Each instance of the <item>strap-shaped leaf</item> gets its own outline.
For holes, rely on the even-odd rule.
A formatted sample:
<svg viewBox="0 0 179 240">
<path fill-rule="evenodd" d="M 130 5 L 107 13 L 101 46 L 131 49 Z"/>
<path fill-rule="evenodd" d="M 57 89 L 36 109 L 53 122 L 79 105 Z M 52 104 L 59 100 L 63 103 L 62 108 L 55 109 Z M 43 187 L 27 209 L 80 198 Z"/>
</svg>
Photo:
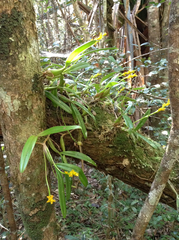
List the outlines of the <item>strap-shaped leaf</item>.
<svg viewBox="0 0 179 240">
<path fill-rule="evenodd" d="M 72 151 L 64 151 L 60 153 L 70 157 L 79 158 L 77 159 L 83 160 L 95 166 L 96 166 L 96 163 L 88 156 L 80 152 Z"/>
<path fill-rule="evenodd" d="M 47 146 L 45 145 L 43 145 L 43 150 L 46 156 L 49 161 L 49 162 L 53 164 L 53 158 Z"/>
<path fill-rule="evenodd" d="M 85 175 L 82 170 L 79 172 L 79 178 L 82 184 L 86 187 L 87 187 L 88 183 L 88 181 Z"/>
<path fill-rule="evenodd" d="M 60 155 L 61 154 L 56 148 L 50 138 L 48 139 L 48 143 L 50 147 L 52 150 Z"/>
<path fill-rule="evenodd" d="M 30 158 L 32 152 L 36 143 L 38 136 L 31 135 L 33 136 L 30 136 L 26 142 L 22 151 L 20 162 L 20 172 L 23 173 L 27 165 Z"/>
<path fill-rule="evenodd" d="M 87 49 L 96 43 L 96 40 L 91 40 L 93 41 L 90 41 L 82 45 L 74 50 L 69 56 L 66 61 L 66 63 L 65 67 L 68 67 L 71 63 L 72 61 L 76 60 L 77 56 L 81 53 L 85 51 Z"/>
<path fill-rule="evenodd" d="M 58 187 L 59 201 L 62 214 L 65 219 L 66 216 L 66 203 L 64 189 L 64 183 L 63 178 L 61 173 L 56 169 L 57 178 L 58 182 Z"/>
<path fill-rule="evenodd" d="M 81 108 L 92 117 L 95 122 L 96 120 L 94 116 L 85 106 L 80 103 L 76 101 L 72 101 L 72 102 Z"/>
<path fill-rule="evenodd" d="M 160 149 L 160 144 L 159 144 L 156 142 L 142 135 L 137 132 L 135 134 L 146 142 L 151 146 L 156 149 L 158 149 L 156 148 Z"/>
<path fill-rule="evenodd" d="M 72 179 L 66 174 L 65 175 L 66 190 L 66 200 L 69 200 L 70 199 L 71 191 Z"/>
<path fill-rule="evenodd" d="M 105 48 L 97 49 L 86 52 L 79 57 L 82 57 L 89 54 L 100 51 L 113 50 L 117 50 L 117 48 L 116 47 L 113 47 L 109 48 Z"/>
<path fill-rule="evenodd" d="M 58 98 L 64 102 L 70 102 L 72 101 L 68 98 L 62 95 L 63 94 L 58 94 Z"/>
<path fill-rule="evenodd" d="M 81 63 L 76 63 L 78 64 L 73 65 L 65 70 L 63 73 L 64 74 L 74 71 L 78 71 L 77 70 L 89 67 L 90 65 L 91 64 L 87 63 L 79 62 Z"/>
<path fill-rule="evenodd" d="M 137 126 L 135 127 L 135 131 L 139 130 L 145 123 L 148 119 L 149 116 L 148 116 L 150 113 L 150 109 L 148 109 L 145 113 L 142 118 L 139 122 Z"/>
<path fill-rule="evenodd" d="M 46 97 L 50 99 L 54 104 L 60 107 L 65 111 L 71 114 L 72 114 L 72 111 L 70 107 L 66 104 L 56 97 L 51 93 L 47 91 L 45 91 L 45 93 Z"/>
<path fill-rule="evenodd" d="M 132 122 L 130 118 L 128 118 L 130 117 L 124 114 L 122 115 L 125 121 L 126 125 L 129 129 L 132 129 L 134 127 Z"/>
<path fill-rule="evenodd" d="M 86 139 L 87 135 L 87 131 L 82 117 L 80 113 L 74 104 L 71 104 L 72 109 L 75 116 L 77 118 L 78 122 L 81 127 L 82 132 L 85 139 Z"/>
<path fill-rule="evenodd" d="M 86 187 L 88 183 L 88 181 L 86 177 L 81 168 L 79 168 L 79 167 L 72 164 L 64 163 L 57 163 L 56 165 L 57 167 L 69 172 L 72 170 L 73 170 L 79 174 L 79 178 L 82 184 Z"/>
<path fill-rule="evenodd" d="M 100 83 L 101 83 L 106 80 L 110 78 L 115 74 L 118 72 L 112 72 L 108 74 L 101 79 Z"/>
<path fill-rule="evenodd" d="M 81 127 L 77 125 L 74 125 L 70 126 L 58 126 L 52 127 L 38 134 L 38 137 L 43 136 L 45 136 L 57 133 L 62 132 L 68 131 L 76 129 L 81 129 Z"/>
</svg>

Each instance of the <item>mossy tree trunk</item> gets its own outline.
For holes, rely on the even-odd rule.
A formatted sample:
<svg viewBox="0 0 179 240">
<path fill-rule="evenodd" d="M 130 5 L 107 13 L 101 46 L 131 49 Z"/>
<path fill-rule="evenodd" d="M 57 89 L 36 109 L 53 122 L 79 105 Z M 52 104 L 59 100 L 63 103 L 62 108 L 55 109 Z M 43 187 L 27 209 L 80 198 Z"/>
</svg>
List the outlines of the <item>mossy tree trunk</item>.
<svg viewBox="0 0 179 240">
<path fill-rule="evenodd" d="M 147 143 L 139 138 L 134 140 L 127 131 L 123 129 L 125 125 L 122 123 L 118 126 L 114 126 L 115 118 L 113 110 L 106 106 L 104 109 L 100 104 L 90 105 L 91 109 L 96 113 L 96 125 L 89 117 L 86 126 L 88 130 L 88 135 L 87 139 L 83 141 L 82 151 L 93 159 L 97 165 L 97 169 L 116 178 L 133 187 L 137 188 L 146 193 L 148 193 L 162 158 L 164 154 L 164 150 L 161 148 L 155 149 Z M 176 209 L 176 196 L 169 183 L 167 184 L 161 197 L 160 201 Z M 48 127 L 59 125 L 59 120 L 57 110 L 50 104 L 47 108 L 47 123 Z M 179 164 L 175 164 L 174 170 L 169 178 L 177 191 L 179 191 L 178 178 Z M 69 135 L 65 135 L 64 139 L 67 151 L 68 150 L 80 151 L 74 146 L 74 142 Z M 64 112 L 64 120 L 67 125 L 72 125 L 74 124 L 72 116 L 66 116 Z M 51 136 L 57 144 L 60 142 L 60 134 L 56 134 Z M 78 134 L 73 131 L 72 135 L 78 142 Z"/>
<path fill-rule="evenodd" d="M 44 166 L 42 148 L 36 147 L 33 153 L 27 168 L 22 175 L 19 171 L 19 163 L 23 147 L 29 136 L 37 134 L 45 128 L 45 100 L 42 82 L 40 76 L 40 67 L 37 35 L 35 23 L 35 15 L 31 0 L 24 0 L 20 1 L 10 0 L 8 1 L 0 1 L 0 70 L 1 74 L 0 79 L 0 118 L 4 141 L 8 155 L 12 182 L 14 186 L 19 208 L 28 237 L 33 240 L 52 240 L 56 239 L 55 226 L 55 217 L 53 205 L 46 203 L 48 194 L 44 174 Z"/>
</svg>

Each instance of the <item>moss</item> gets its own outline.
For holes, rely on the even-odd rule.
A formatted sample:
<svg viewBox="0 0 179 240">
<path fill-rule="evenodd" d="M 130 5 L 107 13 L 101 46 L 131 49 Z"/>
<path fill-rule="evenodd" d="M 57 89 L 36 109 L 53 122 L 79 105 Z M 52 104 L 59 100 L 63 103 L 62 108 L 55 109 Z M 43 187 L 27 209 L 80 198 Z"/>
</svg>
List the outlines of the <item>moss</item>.
<svg viewBox="0 0 179 240">
<path fill-rule="evenodd" d="M 14 34 L 14 32 L 18 30 L 18 34 L 22 39 L 24 35 L 24 31 L 22 26 L 23 16 L 21 12 L 17 11 L 17 9 L 15 8 L 13 8 L 10 15 L 4 12 L 1 14 L 0 23 L 0 37 L 1 35 L 0 42 L 0 59 L 3 60 L 7 59 L 9 57 L 10 53 L 10 45 L 14 43 L 12 42 L 18 42 L 13 39 L 17 34 Z"/>
<path fill-rule="evenodd" d="M 36 211 L 36 209 L 38 209 L 37 213 L 36 213 L 31 216 L 28 215 L 23 213 L 21 214 L 24 225 L 24 226 L 29 237 L 34 240 L 39 240 L 43 239 L 43 228 L 47 226 L 49 223 L 51 215 L 53 211 L 53 205 L 49 204 L 46 203 L 46 200 L 43 200 L 34 205 L 31 209 L 31 212 Z M 46 206 L 44 210 L 38 210 L 42 208 L 42 206 Z"/>
<path fill-rule="evenodd" d="M 43 90 L 44 92 L 42 85 L 43 87 L 41 80 L 42 82 L 41 77 L 41 75 L 36 73 L 37 74 L 34 74 L 32 81 L 32 92 L 37 92 L 42 95 L 43 94 Z"/>
<path fill-rule="evenodd" d="M 97 128 L 102 126 L 103 124 L 103 126 L 106 125 L 108 126 L 109 125 L 109 121 L 110 119 L 113 124 L 115 120 L 115 118 L 114 114 L 109 113 L 109 109 L 106 109 L 106 112 L 101 106 L 101 109 L 98 105 L 98 107 L 94 107 L 93 109 L 96 113 L 95 117 L 96 119 L 96 124 Z"/>
</svg>

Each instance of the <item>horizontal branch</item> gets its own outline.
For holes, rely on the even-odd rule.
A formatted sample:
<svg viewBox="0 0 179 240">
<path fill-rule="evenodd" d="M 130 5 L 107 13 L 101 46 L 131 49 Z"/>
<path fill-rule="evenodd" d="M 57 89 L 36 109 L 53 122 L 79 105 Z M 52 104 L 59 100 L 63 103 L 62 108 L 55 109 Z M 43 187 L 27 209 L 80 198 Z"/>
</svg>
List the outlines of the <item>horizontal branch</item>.
<svg viewBox="0 0 179 240">
<path fill-rule="evenodd" d="M 98 170 L 117 178 L 127 184 L 139 189 L 148 194 L 152 182 L 164 153 L 164 149 L 154 149 L 147 143 L 140 139 L 132 139 L 130 135 L 122 128 L 122 124 L 116 127 L 113 124 L 115 120 L 114 114 L 110 110 L 95 106 L 93 110 L 96 114 L 96 125 L 89 117 L 86 126 L 88 133 L 87 139 L 83 141 L 82 151 L 90 157 L 96 162 Z M 176 209 L 176 197 L 175 193 L 172 189 L 171 184 L 167 184 L 160 201 Z M 48 127 L 50 127 L 61 124 L 62 120 L 57 117 L 56 109 L 52 110 L 54 108 L 50 106 L 47 110 L 47 119 Z M 64 137 L 67 149 L 74 150 L 79 150 L 74 145 L 73 141 L 69 135 Z M 170 180 L 176 191 L 177 191 L 178 174 L 174 174 L 178 172 L 177 170 L 172 173 Z M 64 120 L 67 125 L 74 124 L 72 116 L 64 116 Z M 54 139 L 58 144 L 60 135 L 55 134 Z M 78 135 L 73 132 L 73 136 L 78 142 Z M 177 169 L 176 165 L 175 169 Z"/>
</svg>

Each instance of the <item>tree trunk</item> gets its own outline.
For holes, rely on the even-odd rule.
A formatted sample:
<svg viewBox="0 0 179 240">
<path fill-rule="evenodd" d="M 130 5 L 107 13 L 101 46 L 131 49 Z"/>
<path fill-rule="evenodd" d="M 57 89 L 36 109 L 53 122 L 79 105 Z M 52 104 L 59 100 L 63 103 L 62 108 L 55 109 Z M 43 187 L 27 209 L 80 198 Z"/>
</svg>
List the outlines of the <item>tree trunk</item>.
<svg viewBox="0 0 179 240">
<path fill-rule="evenodd" d="M 37 134 L 45 128 L 45 100 L 42 82 L 40 75 L 40 67 L 38 47 L 37 34 L 35 24 L 35 15 L 31 0 L 26 0 L 20 1 L 11 0 L 7 1 L 0 1 L 0 66 L 1 75 L 0 82 L 0 105 L 1 107 L 0 118 L 4 141 L 7 150 L 10 167 L 11 177 L 14 186 L 19 208 L 28 238 L 34 240 L 52 240 L 56 239 L 55 228 L 55 217 L 53 205 L 46 203 L 48 194 L 45 181 L 43 155 L 41 147 L 36 147 L 33 153 L 27 168 L 22 175 L 19 170 L 19 163 L 23 146 L 28 138 L 33 134 Z"/>
</svg>

